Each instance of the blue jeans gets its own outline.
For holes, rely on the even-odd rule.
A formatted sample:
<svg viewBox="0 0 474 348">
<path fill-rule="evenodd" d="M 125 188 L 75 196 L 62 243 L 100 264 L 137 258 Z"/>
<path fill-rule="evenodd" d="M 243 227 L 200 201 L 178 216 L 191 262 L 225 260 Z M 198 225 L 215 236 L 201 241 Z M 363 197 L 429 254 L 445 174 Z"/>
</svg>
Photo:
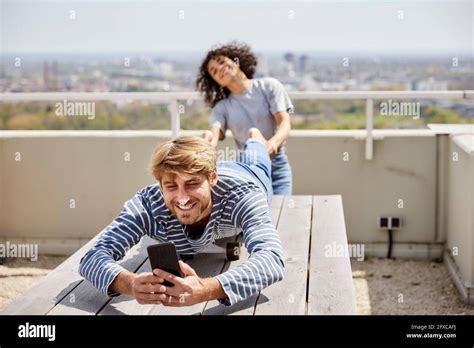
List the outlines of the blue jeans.
<svg viewBox="0 0 474 348">
<path fill-rule="evenodd" d="M 275 157 L 270 161 L 267 149 L 261 142 L 255 139 L 248 139 L 245 144 L 241 156 L 241 162 L 245 163 L 251 167 L 258 169 L 259 170 L 252 170 L 262 183 L 266 189 L 269 197 L 269 202 L 271 202 L 271 198 L 273 194 L 282 195 L 292 195 L 292 174 L 290 165 L 286 153 L 285 148 L 281 148 Z"/>
<path fill-rule="evenodd" d="M 291 167 L 289 163 L 285 148 L 283 146 L 272 160 L 272 183 L 273 193 L 276 195 L 292 195 L 292 174 Z"/>
<path fill-rule="evenodd" d="M 260 182 L 267 192 L 267 200 L 270 205 L 273 196 L 272 181 L 272 163 L 270 160 L 267 149 L 263 143 L 256 139 L 248 139 L 245 144 L 241 154 L 241 162 L 247 165 L 249 169 Z"/>
</svg>

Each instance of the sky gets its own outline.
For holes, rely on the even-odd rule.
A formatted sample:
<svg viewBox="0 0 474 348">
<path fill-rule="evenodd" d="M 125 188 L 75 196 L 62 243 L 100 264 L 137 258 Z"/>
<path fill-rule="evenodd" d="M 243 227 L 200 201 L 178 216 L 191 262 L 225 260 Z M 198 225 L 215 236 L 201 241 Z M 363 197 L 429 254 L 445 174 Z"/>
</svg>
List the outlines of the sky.
<svg viewBox="0 0 474 348">
<path fill-rule="evenodd" d="M 240 1 L 133 1 L 1 0 L 1 48 L 4 53 L 41 53 L 136 52 L 203 51 L 219 43 L 224 43 L 234 39 L 249 43 L 256 51 L 341 52 L 406 54 L 474 54 L 474 0 L 418 1 L 385 0 L 335 1 L 275 1 L 268 0 Z"/>
</svg>

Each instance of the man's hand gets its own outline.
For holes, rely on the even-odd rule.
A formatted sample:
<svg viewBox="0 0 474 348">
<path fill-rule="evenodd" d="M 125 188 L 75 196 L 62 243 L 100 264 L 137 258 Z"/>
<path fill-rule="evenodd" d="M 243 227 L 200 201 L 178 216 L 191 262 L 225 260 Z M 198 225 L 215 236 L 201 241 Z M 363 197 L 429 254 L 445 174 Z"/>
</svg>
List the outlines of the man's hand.
<svg viewBox="0 0 474 348">
<path fill-rule="evenodd" d="M 143 272 L 145 273 L 136 274 L 132 280 L 131 289 L 131 296 L 135 298 L 139 304 L 162 304 L 162 302 L 166 300 L 166 295 L 163 293 L 166 291 L 166 287 L 162 284 L 164 280 L 150 272 Z"/>
<path fill-rule="evenodd" d="M 159 304 L 176 307 L 183 306 L 189 306 L 198 303 L 211 300 L 225 298 L 226 296 L 219 281 L 215 278 L 200 278 L 190 266 L 179 260 L 180 269 L 184 275 L 184 279 L 159 269 L 154 269 L 153 273 L 147 272 L 136 274 L 126 271 L 121 272 L 111 286 L 111 290 L 131 296 L 136 299 L 139 304 Z M 163 285 L 165 279 L 175 285 L 171 287 Z"/>
<path fill-rule="evenodd" d="M 161 279 L 165 279 L 175 285 L 171 287 L 161 286 L 166 289 L 163 292 L 167 298 L 161 303 L 165 306 L 187 306 L 206 301 L 208 298 L 208 291 L 204 280 L 197 276 L 196 272 L 188 265 L 180 260 L 179 263 L 181 270 L 184 275 L 184 278 L 179 277 L 160 269 L 154 269 L 153 271 L 154 275 Z"/>
<path fill-rule="evenodd" d="M 226 296 L 218 280 L 214 278 L 200 278 L 190 266 L 180 260 L 179 263 L 181 270 L 184 275 L 184 278 L 179 277 L 159 269 L 154 269 L 153 274 L 161 280 L 167 280 L 175 285 L 172 287 L 161 286 L 166 289 L 161 293 L 166 295 L 165 300 L 161 301 L 164 306 L 170 306 L 174 307 L 189 306 L 198 303 L 219 298 L 223 298 Z"/>
</svg>

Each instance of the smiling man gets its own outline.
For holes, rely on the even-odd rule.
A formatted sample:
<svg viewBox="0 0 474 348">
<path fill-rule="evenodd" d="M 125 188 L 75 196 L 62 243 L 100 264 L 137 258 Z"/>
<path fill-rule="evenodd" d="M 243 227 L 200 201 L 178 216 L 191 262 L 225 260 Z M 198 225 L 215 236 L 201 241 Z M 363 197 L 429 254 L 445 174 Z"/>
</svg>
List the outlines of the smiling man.
<svg viewBox="0 0 474 348">
<path fill-rule="evenodd" d="M 158 183 L 142 189 L 130 200 L 126 202 L 123 210 L 115 220 L 108 226 L 95 245 L 81 260 L 79 272 L 103 293 L 111 297 L 125 294 L 134 297 L 140 304 L 161 304 L 167 306 L 184 306 L 215 299 L 226 305 L 231 305 L 250 297 L 262 289 L 282 279 L 284 271 L 284 261 L 282 245 L 268 213 L 272 195 L 271 179 L 271 162 L 266 148 L 265 139 L 256 128 L 249 130 L 243 153 L 243 162 L 216 162 L 216 150 L 204 139 L 193 137 L 180 137 L 162 144 L 156 148 L 152 158 L 152 172 Z M 200 277 L 188 264 L 179 261 L 184 278 L 175 276 L 159 269 L 137 274 L 128 271 L 116 263 L 134 245 L 145 235 L 162 242 L 170 241 L 174 243 L 179 254 L 196 254 L 219 238 L 233 235 L 236 231 L 243 232 L 244 243 L 250 255 L 248 260 L 237 267 L 211 278 Z M 171 288 L 163 285 L 165 279 L 174 284 Z"/>
</svg>

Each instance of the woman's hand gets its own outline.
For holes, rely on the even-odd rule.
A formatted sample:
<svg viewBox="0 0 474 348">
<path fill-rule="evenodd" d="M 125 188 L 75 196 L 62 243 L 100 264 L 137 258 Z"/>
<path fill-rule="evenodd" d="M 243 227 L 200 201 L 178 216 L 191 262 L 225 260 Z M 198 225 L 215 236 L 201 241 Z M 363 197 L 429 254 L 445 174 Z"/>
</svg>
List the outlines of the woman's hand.
<svg viewBox="0 0 474 348">
<path fill-rule="evenodd" d="M 208 142 L 212 144 L 213 140 L 214 137 L 212 132 L 210 130 L 206 130 L 202 135 L 203 138 Z"/>
<path fill-rule="evenodd" d="M 278 147 L 274 141 L 270 139 L 266 143 L 266 147 L 269 155 L 272 160 L 278 152 Z"/>
</svg>

